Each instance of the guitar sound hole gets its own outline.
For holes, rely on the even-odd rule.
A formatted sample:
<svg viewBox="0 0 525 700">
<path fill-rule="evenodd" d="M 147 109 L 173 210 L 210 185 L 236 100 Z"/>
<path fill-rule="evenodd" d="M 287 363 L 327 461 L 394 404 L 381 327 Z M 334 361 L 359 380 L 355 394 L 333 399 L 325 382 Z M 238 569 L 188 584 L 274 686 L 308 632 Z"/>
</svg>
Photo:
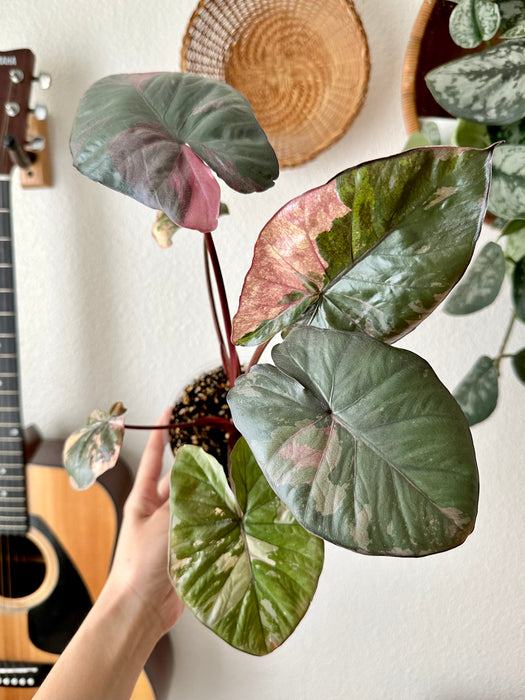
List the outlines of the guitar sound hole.
<svg viewBox="0 0 525 700">
<path fill-rule="evenodd" d="M 46 571 L 45 561 L 40 550 L 35 543 L 26 537 L 15 535 L 0 535 L 0 596 L 7 598 L 21 598 L 29 595 L 38 589 L 44 580 Z"/>
</svg>

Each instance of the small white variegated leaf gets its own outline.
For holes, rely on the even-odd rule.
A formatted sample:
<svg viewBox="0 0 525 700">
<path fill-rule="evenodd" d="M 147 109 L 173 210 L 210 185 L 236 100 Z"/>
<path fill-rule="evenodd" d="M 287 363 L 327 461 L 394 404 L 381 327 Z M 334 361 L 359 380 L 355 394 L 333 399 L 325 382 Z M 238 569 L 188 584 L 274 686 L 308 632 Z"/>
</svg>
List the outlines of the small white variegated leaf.
<svg viewBox="0 0 525 700">
<path fill-rule="evenodd" d="M 497 3 L 490 0 L 460 0 L 451 13 L 449 27 L 451 37 L 456 44 L 463 48 L 475 48 L 483 41 L 489 41 L 496 33 L 500 24 L 500 11 Z"/>
<path fill-rule="evenodd" d="M 502 38 L 508 39 L 525 37 L 525 0 L 499 0 L 499 6 L 501 15 L 500 34 Z"/>
</svg>

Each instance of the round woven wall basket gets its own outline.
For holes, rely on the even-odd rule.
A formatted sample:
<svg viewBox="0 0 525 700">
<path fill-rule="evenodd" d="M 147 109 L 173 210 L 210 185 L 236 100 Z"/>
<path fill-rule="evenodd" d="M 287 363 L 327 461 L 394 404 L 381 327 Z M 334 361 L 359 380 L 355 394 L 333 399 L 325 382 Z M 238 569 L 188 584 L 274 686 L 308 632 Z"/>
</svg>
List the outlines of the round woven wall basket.
<svg viewBox="0 0 525 700">
<path fill-rule="evenodd" d="M 456 45 L 450 37 L 449 28 L 449 17 L 455 5 L 449 0 L 423 0 L 409 39 L 403 67 L 402 84 L 402 106 L 406 129 L 409 134 L 419 130 L 419 117 L 449 117 L 451 116 L 436 103 L 425 82 L 425 76 L 431 69 L 460 57 L 480 50 L 481 49 L 465 50 Z"/>
<path fill-rule="evenodd" d="M 350 0 L 201 0 L 191 18 L 183 41 L 181 70 L 228 82 L 247 98 L 276 153 L 281 167 L 295 166 L 310 160 L 342 136 L 360 111 L 367 91 L 370 66 L 368 46 L 365 33 L 359 17 Z"/>
</svg>

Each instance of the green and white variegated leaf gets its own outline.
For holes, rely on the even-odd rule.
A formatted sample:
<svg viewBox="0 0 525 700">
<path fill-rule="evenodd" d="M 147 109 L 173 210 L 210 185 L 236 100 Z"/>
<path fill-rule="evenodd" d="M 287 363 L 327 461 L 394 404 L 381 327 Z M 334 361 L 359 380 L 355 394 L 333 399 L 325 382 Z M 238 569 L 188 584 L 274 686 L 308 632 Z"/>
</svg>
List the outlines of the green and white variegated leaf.
<svg viewBox="0 0 525 700">
<path fill-rule="evenodd" d="M 233 449 L 231 474 L 236 496 L 229 487 L 223 469 L 216 459 L 197 447 L 186 445 L 178 450 L 171 477 L 171 491 L 170 574 L 179 595 L 200 621 L 231 645 L 250 654 L 263 655 L 272 651 L 287 639 L 304 615 L 315 592 L 324 557 L 324 543 L 298 524 L 289 510 L 271 489 L 245 442 L 242 438 Z"/>
<path fill-rule="evenodd" d="M 87 488 L 93 484 L 98 476 L 115 466 L 119 456 L 125 431 L 124 422 L 124 414 L 126 410 L 121 403 L 115 403 L 109 411 L 96 410 L 91 413 L 84 427 L 70 435 L 64 444 L 63 453 L 63 464 L 70 477 L 72 485 L 79 490 Z"/>
<path fill-rule="evenodd" d="M 490 191 L 488 209 L 497 216 L 507 220 L 525 218 L 525 146 L 499 145 L 494 152 L 492 175 L 492 185 Z"/>
<path fill-rule="evenodd" d="M 513 368 L 517 376 L 521 382 L 525 384 L 525 348 L 516 353 L 512 358 L 512 362 Z"/>
<path fill-rule="evenodd" d="M 360 329 L 377 338 L 392 340 L 409 332 L 439 304 L 461 277 L 469 263 L 485 212 L 490 176 L 491 150 L 462 149 L 451 147 L 433 147 L 413 150 L 367 163 L 345 171 L 329 182 L 292 200 L 269 221 L 257 239 L 252 265 L 246 277 L 233 327 L 233 341 L 247 345 L 261 343 L 296 322 L 344 330 Z"/>
<path fill-rule="evenodd" d="M 420 556 L 459 546 L 473 529 L 477 509 L 478 481 L 476 462 L 469 428 L 460 407 L 424 360 L 410 352 L 391 347 L 364 334 L 297 327 L 273 351 L 274 365 L 256 365 L 248 374 L 240 377 L 227 396 L 234 422 L 247 441 L 274 490 L 286 502 L 299 522 L 312 532 L 339 545 L 363 553 L 402 556 Z"/>
<path fill-rule="evenodd" d="M 481 52 L 471 54 L 433 69 L 426 76 L 426 82 L 435 99 L 449 114 L 469 121 L 501 125 L 516 122 L 525 117 L 525 39 L 516 39 L 504 42 Z"/>
<path fill-rule="evenodd" d="M 521 38 L 525 36 L 525 0 L 499 0 L 499 4 L 501 17 L 500 32 L 500 36 L 505 39 Z"/>
<path fill-rule="evenodd" d="M 484 41 L 490 40 L 497 33 L 500 23 L 500 11 L 497 3 L 490 0 L 460 0 L 452 12 L 449 21 L 449 29 L 452 40 L 459 46 L 463 48 L 475 48 Z"/>
<path fill-rule="evenodd" d="M 486 125 L 466 121 L 459 118 L 453 136 L 454 144 L 458 146 L 478 148 L 485 148 L 498 139 L 492 140 L 489 135 L 488 129 Z"/>
<path fill-rule="evenodd" d="M 505 261 L 505 256 L 501 247 L 497 243 L 489 242 L 484 247 L 468 269 L 465 276 L 449 297 L 443 309 L 450 314 L 458 315 L 469 314 L 483 309 L 495 300 L 501 288 L 505 275 L 506 268 Z"/>
<path fill-rule="evenodd" d="M 516 264 L 514 270 L 512 280 L 512 294 L 514 306 L 518 318 L 525 322 L 525 257 L 522 257 Z"/>
<path fill-rule="evenodd" d="M 489 417 L 496 407 L 498 399 L 498 372 L 493 360 L 489 357 L 482 355 L 458 386 L 454 392 L 454 396 L 464 413 L 470 426 L 477 424 Z"/>
<path fill-rule="evenodd" d="M 505 244 L 505 254 L 508 275 L 512 276 L 516 264 L 521 258 L 525 256 L 525 219 L 519 219 L 508 222 L 504 227 L 501 234 Z"/>
</svg>

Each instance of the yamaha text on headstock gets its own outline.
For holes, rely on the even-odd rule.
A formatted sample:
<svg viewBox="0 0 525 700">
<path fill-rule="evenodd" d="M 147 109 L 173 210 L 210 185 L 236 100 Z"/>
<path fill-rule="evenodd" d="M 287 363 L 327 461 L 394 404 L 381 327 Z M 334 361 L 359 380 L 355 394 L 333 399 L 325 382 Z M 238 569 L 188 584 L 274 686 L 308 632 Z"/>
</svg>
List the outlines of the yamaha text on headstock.
<svg viewBox="0 0 525 700">
<path fill-rule="evenodd" d="M 10 203 L 11 174 L 14 168 L 29 169 L 45 144 L 26 141 L 28 116 L 46 116 L 41 106 L 30 108 L 31 86 L 36 79 L 44 89 L 50 83 L 47 73 L 34 78 L 34 55 L 27 49 L 0 52 L 0 700 L 21 700 L 31 698 L 82 621 L 102 588 L 108 573 L 124 501 L 131 487 L 131 476 L 125 464 L 121 464 L 87 492 L 74 492 L 61 465 L 62 442 L 40 439 L 35 429 L 23 430 L 18 368 L 14 260 Z M 171 659 L 168 639 L 164 638 L 140 677 L 132 697 L 139 700 L 156 698 L 152 685 L 162 666 L 166 672 Z"/>
</svg>

